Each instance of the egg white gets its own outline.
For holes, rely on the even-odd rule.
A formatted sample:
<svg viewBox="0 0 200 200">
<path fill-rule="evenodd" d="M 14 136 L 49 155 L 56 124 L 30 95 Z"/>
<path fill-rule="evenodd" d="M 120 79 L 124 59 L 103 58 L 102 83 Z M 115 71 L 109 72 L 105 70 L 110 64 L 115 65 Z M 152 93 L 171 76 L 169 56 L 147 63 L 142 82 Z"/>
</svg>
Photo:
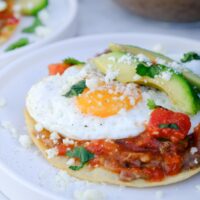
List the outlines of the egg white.
<svg viewBox="0 0 200 200">
<path fill-rule="evenodd" d="M 51 132 L 56 132 L 66 137 L 83 140 L 104 139 L 117 139 L 131 137 L 139 135 L 142 131 L 146 130 L 144 125 L 148 123 L 151 111 L 147 105 L 147 100 L 152 99 L 159 105 L 174 110 L 174 108 L 168 97 L 162 92 L 152 89 L 141 87 L 142 95 L 143 98 L 141 102 L 137 104 L 134 108 L 128 111 L 122 110 L 117 114 L 106 118 L 102 118 L 95 116 L 82 114 L 76 105 L 75 97 L 69 98 L 63 97 L 64 92 L 69 90 L 71 86 L 84 78 L 89 76 L 88 71 L 92 72 L 92 69 L 87 70 L 88 65 L 81 69 L 77 69 L 76 67 L 72 67 L 65 71 L 63 75 L 50 76 L 44 79 L 32 87 L 29 92 L 26 101 L 26 106 L 29 113 L 35 121 Z M 199 123 L 200 113 L 195 116 L 191 117 L 192 123 L 191 131 Z M 92 77 L 96 75 L 97 78 L 101 78 L 98 73 L 93 71 Z"/>
</svg>

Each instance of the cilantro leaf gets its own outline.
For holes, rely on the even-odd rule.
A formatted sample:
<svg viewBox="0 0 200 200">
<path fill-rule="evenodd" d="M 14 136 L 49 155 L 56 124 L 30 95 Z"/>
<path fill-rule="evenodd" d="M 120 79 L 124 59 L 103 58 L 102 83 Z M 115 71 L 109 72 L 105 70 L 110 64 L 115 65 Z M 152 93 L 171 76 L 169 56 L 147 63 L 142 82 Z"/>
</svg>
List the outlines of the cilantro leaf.
<svg viewBox="0 0 200 200">
<path fill-rule="evenodd" d="M 18 48 L 20 48 L 29 44 L 29 40 L 26 38 L 22 38 L 17 41 L 13 43 L 4 50 L 6 51 L 10 51 L 14 50 Z"/>
<path fill-rule="evenodd" d="M 163 128 L 161 129 L 165 128 L 168 128 L 172 129 L 179 130 L 179 126 L 177 124 L 173 123 L 168 123 L 170 124 L 159 124 L 159 128 Z"/>
<path fill-rule="evenodd" d="M 148 99 L 147 101 L 147 105 L 150 110 L 152 110 L 156 108 L 157 107 L 158 107 L 153 99 Z"/>
<path fill-rule="evenodd" d="M 77 96 L 83 92 L 86 87 L 86 81 L 84 80 L 82 80 L 80 81 L 71 87 L 69 91 L 63 96 L 68 97 L 70 97 L 68 98 L 75 96 Z"/>
<path fill-rule="evenodd" d="M 93 154 L 85 149 L 84 147 L 76 147 L 72 150 L 67 152 L 67 156 L 75 158 L 78 158 L 80 161 L 80 165 L 76 166 L 70 166 L 69 168 L 73 170 L 78 170 L 82 168 L 88 161 L 94 158 L 94 154 Z"/>
<path fill-rule="evenodd" d="M 200 60 L 200 55 L 195 52 L 187 52 L 189 53 L 185 53 L 181 59 L 181 62 L 186 63 L 184 62 L 189 62 L 193 60 Z"/>
<path fill-rule="evenodd" d="M 147 76 L 153 78 L 157 75 L 158 75 L 162 72 L 164 68 L 166 68 L 165 66 L 156 64 L 154 65 L 149 66 L 144 63 L 139 63 L 136 68 L 136 73 L 141 76 Z"/>
<path fill-rule="evenodd" d="M 42 26 L 43 24 L 38 16 L 36 16 L 32 25 L 28 27 L 23 29 L 22 32 L 27 33 L 34 33 L 36 29 L 38 26 Z"/>
<path fill-rule="evenodd" d="M 80 170 L 80 169 L 84 167 L 84 164 L 82 162 L 80 165 L 76 166 L 69 166 L 70 169 L 74 171 Z"/>
<path fill-rule="evenodd" d="M 71 57 L 64 59 L 64 61 L 62 61 L 66 64 L 73 65 L 78 65 L 85 64 L 85 62 L 83 62 Z"/>
</svg>

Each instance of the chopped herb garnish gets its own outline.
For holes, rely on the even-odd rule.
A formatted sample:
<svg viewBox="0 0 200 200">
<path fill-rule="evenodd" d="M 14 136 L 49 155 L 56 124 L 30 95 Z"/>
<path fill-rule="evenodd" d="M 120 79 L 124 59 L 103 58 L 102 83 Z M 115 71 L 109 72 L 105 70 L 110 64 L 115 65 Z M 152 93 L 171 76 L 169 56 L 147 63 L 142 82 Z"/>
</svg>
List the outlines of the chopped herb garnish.
<svg viewBox="0 0 200 200">
<path fill-rule="evenodd" d="M 168 128 L 172 129 L 179 130 L 179 129 L 178 125 L 174 123 L 169 123 L 171 124 L 159 124 L 159 128 Z"/>
<path fill-rule="evenodd" d="M 71 89 L 63 96 L 68 97 L 70 97 L 68 98 L 75 96 L 77 96 L 83 92 L 86 87 L 86 81 L 84 80 L 82 80 L 80 81 L 71 87 Z"/>
<path fill-rule="evenodd" d="M 85 149 L 84 147 L 76 147 L 72 150 L 67 152 L 67 156 L 75 158 L 78 158 L 80 161 L 80 165 L 76 166 L 70 166 L 69 168 L 75 171 L 80 169 L 89 161 L 94 158 L 94 154 L 93 154 Z"/>
<path fill-rule="evenodd" d="M 17 41 L 13 43 L 4 50 L 6 51 L 11 51 L 15 49 L 23 47 L 29 44 L 29 40 L 26 38 L 22 38 Z"/>
<path fill-rule="evenodd" d="M 74 58 L 68 57 L 70 58 L 68 58 L 63 61 L 65 64 L 74 65 L 78 65 L 85 64 L 85 62 L 80 61 Z"/>
<path fill-rule="evenodd" d="M 163 142 L 167 142 L 171 140 L 164 138 L 163 138 L 157 138 L 158 141 Z"/>
<path fill-rule="evenodd" d="M 153 99 L 148 99 L 147 101 L 147 105 L 150 110 L 152 110 L 156 108 L 157 107 L 158 107 Z"/>
<path fill-rule="evenodd" d="M 200 60 L 200 55 L 195 52 L 187 52 L 189 53 L 185 53 L 181 59 L 181 62 L 189 62 L 193 60 Z"/>
<path fill-rule="evenodd" d="M 82 167 L 83 169 L 84 164 L 80 164 L 79 166 L 69 166 L 70 169 L 76 171 L 81 169 Z"/>
<path fill-rule="evenodd" d="M 34 33 L 36 29 L 38 26 L 42 26 L 43 24 L 38 16 L 36 16 L 32 25 L 28 27 L 23 29 L 22 32 L 27 33 Z"/>
<path fill-rule="evenodd" d="M 140 63 L 137 65 L 136 72 L 137 74 L 141 76 L 147 76 L 153 78 L 157 75 L 158 75 L 162 72 L 165 67 L 166 69 L 166 67 L 162 65 L 156 64 L 149 66 L 144 63 Z"/>
</svg>

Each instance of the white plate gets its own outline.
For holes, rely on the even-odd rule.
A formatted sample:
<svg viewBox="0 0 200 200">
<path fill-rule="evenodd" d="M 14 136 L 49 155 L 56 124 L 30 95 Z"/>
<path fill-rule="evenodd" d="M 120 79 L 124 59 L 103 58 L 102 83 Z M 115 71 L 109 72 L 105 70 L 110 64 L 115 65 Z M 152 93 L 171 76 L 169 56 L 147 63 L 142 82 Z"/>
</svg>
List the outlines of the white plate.
<svg viewBox="0 0 200 200">
<path fill-rule="evenodd" d="M 108 185 L 90 184 L 86 184 L 83 181 L 71 182 L 65 191 L 60 191 L 55 188 L 55 175 L 58 170 L 49 165 L 45 159 L 40 155 L 35 154 L 35 148 L 28 150 L 23 149 L 19 144 L 17 140 L 12 138 L 7 132 L 1 129 L 0 152 L 0 190 L 4 191 L 11 199 L 18 200 L 26 199 L 33 200 L 59 199 L 64 200 L 73 198 L 73 192 L 78 189 L 82 191 L 87 188 L 94 188 L 104 192 L 106 199 L 119 200 L 117 199 L 156 200 L 155 192 L 159 190 L 163 191 L 164 195 L 163 199 L 175 200 L 176 199 L 187 200 L 192 197 L 193 200 L 199 199 L 200 193 L 195 187 L 199 182 L 200 174 L 187 181 L 169 186 L 157 188 L 145 189 L 126 188 Z M 68 56 L 74 57 L 83 60 L 85 60 L 104 50 L 110 42 L 115 42 L 131 44 L 151 48 L 157 43 L 161 43 L 167 53 L 174 54 L 193 50 L 200 51 L 200 43 L 189 39 L 157 35 L 141 34 L 112 34 L 114 35 L 91 36 L 67 40 L 49 46 L 34 52 L 20 59 L 8 66 L 0 72 L 0 96 L 7 98 L 7 106 L 0 110 L 0 120 L 8 120 L 21 130 L 24 125 L 24 119 L 23 114 L 25 98 L 27 92 L 32 85 L 47 75 L 47 66 L 48 64 L 57 62 Z"/>
<path fill-rule="evenodd" d="M 16 31 L 9 41 L 4 44 L 4 45 L 0 47 L 0 67 L 3 67 L 9 63 L 25 53 L 30 52 L 33 50 L 43 46 L 48 43 L 66 38 L 73 36 L 76 32 L 77 23 L 76 22 L 77 11 L 78 7 L 77 4 L 77 0 L 49 0 L 49 4 L 47 8 L 47 9 L 49 13 L 49 18 L 47 23 L 47 27 L 49 27 L 51 31 L 51 32 L 48 37 L 42 38 L 37 37 L 33 34 L 28 34 L 22 33 L 22 29 L 32 24 L 34 18 L 33 17 L 29 17 L 23 16 L 21 19 L 20 24 Z M 29 39 L 32 43 L 26 46 L 12 51 L 6 52 L 5 51 L 6 48 L 11 44 L 19 39 L 24 37 Z"/>
</svg>

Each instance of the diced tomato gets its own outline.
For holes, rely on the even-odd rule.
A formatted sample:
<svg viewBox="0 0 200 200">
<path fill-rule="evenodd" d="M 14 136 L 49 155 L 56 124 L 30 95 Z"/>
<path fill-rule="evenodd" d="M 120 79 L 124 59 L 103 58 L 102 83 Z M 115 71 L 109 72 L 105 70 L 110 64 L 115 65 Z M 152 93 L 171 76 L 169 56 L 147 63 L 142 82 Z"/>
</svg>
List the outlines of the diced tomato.
<svg viewBox="0 0 200 200">
<path fill-rule="evenodd" d="M 164 157 L 164 162 L 163 166 L 165 170 L 165 173 L 168 175 L 174 175 L 180 172 L 181 170 L 182 164 L 182 160 L 180 156 L 175 154 L 174 155 L 170 154 L 165 154 Z"/>
<path fill-rule="evenodd" d="M 151 114 L 150 120 L 147 128 L 153 137 L 158 138 L 163 138 L 168 139 L 175 143 L 180 141 L 184 139 L 190 130 L 191 124 L 189 116 L 185 115 L 186 114 L 171 111 L 164 108 L 156 108 Z M 162 128 L 159 126 L 164 124 L 167 125 L 172 124 L 177 126 L 177 128 Z"/>
<path fill-rule="evenodd" d="M 67 150 L 67 146 L 63 144 L 59 144 L 57 147 L 58 151 L 58 155 L 61 156 L 67 155 L 66 154 Z"/>
<path fill-rule="evenodd" d="M 17 18 L 13 16 L 14 17 L 12 17 L 8 19 L 7 20 L 6 24 L 9 25 L 17 25 L 19 23 L 19 19 L 17 19 Z"/>
<path fill-rule="evenodd" d="M 100 165 L 100 161 L 99 158 L 95 158 L 91 160 L 90 161 L 90 166 L 95 167 L 99 165 Z"/>
<path fill-rule="evenodd" d="M 101 140 L 95 140 L 91 141 L 87 147 L 85 148 L 89 151 L 95 154 L 96 155 L 107 155 L 111 152 L 114 152 L 118 145 L 115 143 L 109 141 Z"/>
<path fill-rule="evenodd" d="M 54 75 L 58 74 L 62 75 L 67 68 L 71 66 L 70 65 L 63 63 L 59 63 L 55 64 L 50 64 L 48 67 L 49 71 L 49 75 Z"/>
<path fill-rule="evenodd" d="M 163 179 L 165 175 L 163 170 L 161 169 L 163 168 L 155 167 L 153 168 L 144 168 L 142 171 L 142 172 L 144 176 L 145 177 L 150 181 L 159 181 L 163 180 Z"/>
</svg>

